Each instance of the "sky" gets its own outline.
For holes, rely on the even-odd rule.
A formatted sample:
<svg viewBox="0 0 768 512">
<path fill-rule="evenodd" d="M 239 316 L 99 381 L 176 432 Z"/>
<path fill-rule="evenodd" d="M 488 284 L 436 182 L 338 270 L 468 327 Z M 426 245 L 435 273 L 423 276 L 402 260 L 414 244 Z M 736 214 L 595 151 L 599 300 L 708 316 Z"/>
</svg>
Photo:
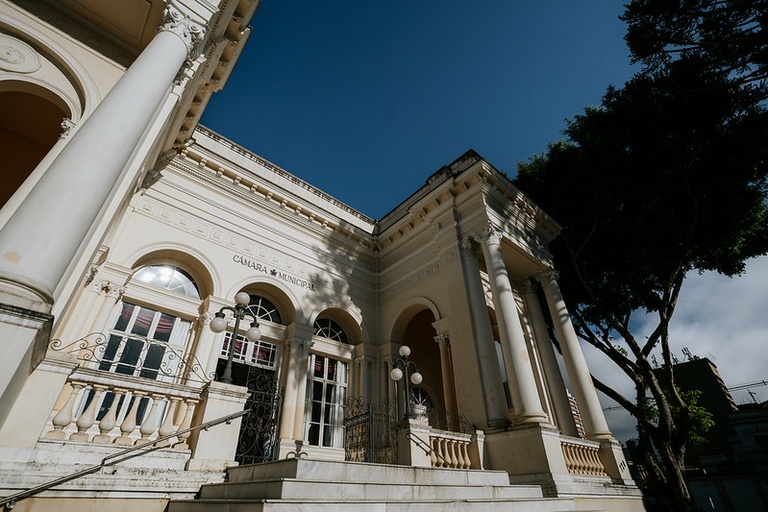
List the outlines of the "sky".
<svg viewBox="0 0 768 512">
<path fill-rule="evenodd" d="M 374 219 L 381 218 L 425 183 L 428 176 L 472 148 L 499 169 L 514 177 L 516 164 L 546 150 L 547 144 L 560 139 L 567 120 L 582 112 L 585 106 L 598 104 L 608 85 L 620 86 L 636 71 L 623 40 L 622 2 L 611 0 L 566 1 L 452 0 L 329 1 L 311 0 L 263 0 L 252 21 L 253 32 L 224 90 L 214 95 L 201 123 Z M 673 351 L 683 360 L 682 347 L 714 361 L 728 387 L 767 380 L 768 306 L 765 291 L 768 280 L 768 257 L 751 261 L 744 276 L 732 279 L 714 274 L 688 276 L 672 326 Z M 630 389 L 614 367 L 585 347 L 585 353 L 593 371 L 624 391 Z M 605 412 L 615 435 L 622 440 L 633 437 L 632 421 L 614 408 Z M 768 385 L 750 387 L 759 401 L 768 400 Z M 735 394 L 737 403 L 752 400 L 745 389 Z M 600 396 L 606 408 L 614 404 Z"/>
</svg>

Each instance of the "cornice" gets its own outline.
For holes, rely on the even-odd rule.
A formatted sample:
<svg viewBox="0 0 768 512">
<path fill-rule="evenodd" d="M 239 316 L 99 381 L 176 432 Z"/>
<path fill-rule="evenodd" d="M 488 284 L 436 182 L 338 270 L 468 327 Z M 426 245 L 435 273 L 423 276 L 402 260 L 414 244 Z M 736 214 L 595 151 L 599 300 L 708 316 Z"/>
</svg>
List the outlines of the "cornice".
<svg viewBox="0 0 768 512">
<path fill-rule="evenodd" d="M 294 216 L 293 223 L 297 217 L 308 227 L 315 229 L 319 236 L 336 236 L 341 240 L 346 239 L 345 247 L 356 251 L 370 254 L 374 247 L 374 242 L 372 236 L 353 226 L 346 225 L 341 219 L 334 218 L 295 197 L 291 197 L 280 188 L 271 186 L 266 180 L 259 179 L 256 175 L 234 165 L 230 167 L 223 167 L 214 160 L 206 159 L 204 153 L 193 147 L 182 152 L 174 161 L 174 167 L 208 184 L 259 208 L 268 208 L 271 213 L 287 217 Z"/>
<path fill-rule="evenodd" d="M 312 194 L 322 201 L 358 219 L 364 223 L 371 225 L 371 231 L 373 231 L 373 226 L 376 225 L 376 221 L 315 187 L 287 171 L 264 159 L 236 143 L 201 125 L 195 130 L 220 145 L 264 169 Z M 231 160 L 227 161 L 234 167 L 242 167 Z M 217 154 L 218 159 L 225 159 L 225 155 Z"/>
</svg>

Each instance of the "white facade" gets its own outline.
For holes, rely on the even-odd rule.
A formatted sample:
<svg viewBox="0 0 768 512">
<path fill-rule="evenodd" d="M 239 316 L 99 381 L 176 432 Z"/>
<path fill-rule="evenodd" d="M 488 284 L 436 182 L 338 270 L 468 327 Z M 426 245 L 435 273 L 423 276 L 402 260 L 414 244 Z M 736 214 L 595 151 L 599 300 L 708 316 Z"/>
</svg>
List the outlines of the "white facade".
<svg viewBox="0 0 768 512">
<path fill-rule="evenodd" d="M 511 483 L 540 484 L 546 496 L 571 496 L 597 508 L 629 510 L 643 509 L 618 445 L 609 432 L 557 283 L 547 246 L 560 228 L 473 150 L 434 173 L 418 191 L 378 222 L 356 211 L 283 170 L 197 124 L 210 94 L 222 87 L 246 39 L 257 0 L 121 2 L 117 13 L 96 1 L 33 2 L 0 0 L 0 104 L 38 112 L 39 130 L 11 117 L 1 128 L 0 141 L 14 148 L 8 168 L 18 184 L 0 212 L 0 336 L 6 349 L 0 372 L 0 489 L 5 496 L 97 462 L 120 449 L 170 435 L 169 447 L 130 461 L 113 477 L 103 474 L 85 477 L 87 492 L 70 483 L 43 495 L 57 499 L 129 497 L 149 510 L 161 510 L 168 497 L 193 495 L 202 482 L 219 480 L 241 451 L 237 444 L 240 421 L 190 433 L 184 430 L 241 410 L 249 395 L 246 373 L 271 377 L 281 392 L 281 406 L 271 426 L 276 458 L 301 456 L 319 460 L 372 460 L 351 450 L 347 420 L 352 403 L 393 404 L 388 413 L 394 421 L 403 414 L 403 388 L 388 377 L 404 344 L 424 379 L 412 392 L 426 406 L 429 419 L 415 418 L 401 426 L 432 448 L 432 461 L 402 439 L 388 463 L 507 470 Z M 242 291 L 247 292 L 262 335 L 258 343 L 239 343 L 234 352 L 234 384 L 220 383 L 230 339 L 209 329 L 209 322 Z M 555 327 L 587 437 L 578 438 L 565 385 L 548 332 L 547 317 Z M 60 139 L 50 136 L 66 117 Z M 243 336 L 251 318 L 239 325 Z"/>
</svg>

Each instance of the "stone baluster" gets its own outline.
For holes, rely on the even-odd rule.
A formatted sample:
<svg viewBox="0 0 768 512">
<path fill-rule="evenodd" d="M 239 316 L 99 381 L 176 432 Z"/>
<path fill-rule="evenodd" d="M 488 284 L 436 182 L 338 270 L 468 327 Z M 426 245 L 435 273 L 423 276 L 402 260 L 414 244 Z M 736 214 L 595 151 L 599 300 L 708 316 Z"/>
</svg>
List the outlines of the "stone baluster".
<svg viewBox="0 0 768 512">
<path fill-rule="evenodd" d="M 121 435 L 113 442 L 116 444 L 126 446 L 132 445 L 134 441 L 129 436 L 135 431 L 137 424 L 137 414 L 141 399 L 148 393 L 139 391 L 134 391 L 132 404 L 129 405 L 130 409 L 120 426 Z"/>
<path fill-rule="evenodd" d="M 158 427 L 157 415 L 158 413 L 158 408 L 162 400 L 166 397 L 161 394 L 151 394 L 152 404 L 150 412 L 143 418 L 139 431 L 141 435 L 141 439 L 136 442 L 139 443 L 148 442 L 150 437 L 154 434 Z"/>
<path fill-rule="evenodd" d="M 180 433 L 178 434 L 179 442 L 173 445 L 173 449 L 185 450 L 190 448 L 187 442 L 191 432 L 180 432 L 189 428 L 191 425 L 192 418 L 195 407 L 198 402 L 198 399 L 188 399 L 185 401 L 187 408 L 182 422 L 178 429 Z"/>
<path fill-rule="evenodd" d="M 174 432 L 174 423 L 173 421 L 180 399 L 176 397 L 170 397 L 169 401 L 163 421 L 158 432 L 159 437 L 166 437 Z M 162 442 L 163 447 L 170 445 L 170 439 Z"/>
<path fill-rule="evenodd" d="M 430 463 L 432 467 L 440 467 L 441 462 L 438 458 L 436 454 L 438 441 L 438 438 L 434 437 L 430 437 Z"/>
<path fill-rule="evenodd" d="M 71 423 L 73 418 L 73 410 L 76 399 L 81 391 L 87 384 L 79 382 L 70 382 L 71 392 L 65 404 L 52 420 L 54 430 L 47 432 L 44 439 L 63 440 L 67 437 L 64 431 Z"/>
<path fill-rule="evenodd" d="M 93 438 L 92 442 L 100 444 L 108 444 L 113 442 L 113 438 L 108 434 L 114 429 L 117 424 L 117 417 L 122 398 L 126 395 L 127 390 L 122 388 L 113 388 L 114 397 L 108 411 L 99 423 L 98 426 L 100 433 Z"/>
<path fill-rule="evenodd" d="M 96 415 L 102 394 L 108 387 L 101 385 L 92 385 L 93 395 L 88 406 L 85 411 L 81 414 L 76 423 L 78 430 L 78 432 L 72 434 L 69 438 L 70 441 L 83 442 L 88 442 L 90 435 L 86 432 L 95 422 Z"/>
</svg>

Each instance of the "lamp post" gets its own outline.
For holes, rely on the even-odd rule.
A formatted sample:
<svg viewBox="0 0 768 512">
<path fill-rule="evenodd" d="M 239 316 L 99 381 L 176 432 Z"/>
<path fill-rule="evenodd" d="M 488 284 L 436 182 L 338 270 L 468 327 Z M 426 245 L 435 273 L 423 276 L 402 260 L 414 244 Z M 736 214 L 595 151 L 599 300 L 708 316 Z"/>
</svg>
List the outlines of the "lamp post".
<svg viewBox="0 0 768 512">
<path fill-rule="evenodd" d="M 390 378 L 394 381 L 399 381 L 405 376 L 405 383 L 406 405 L 404 418 L 409 419 L 413 417 L 412 410 L 412 404 L 409 381 L 414 385 L 418 385 L 422 382 L 423 378 L 414 362 L 409 360 L 408 357 L 412 351 L 408 346 L 404 345 L 399 348 L 400 358 L 395 359 L 393 365 L 394 366 L 390 373 Z M 413 371 L 409 376 L 409 367 L 412 367 Z"/>
<path fill-rule="evenodd" d="M 240 321 L 246 316 L 250 317 L 254 320 L 246 332 L 246 337 L 249 341 L 254 342 L 258 341 L 261 337 L 261 333 L 258 327 L 258 322 L 256 317 L 247 310 L 250 300 L 249 294 L 245 292 L 238 292 L 235 297 L 235 307 L 224 306 L 215 314 L 215 318 L 210 323 L 210 328 L 214 333 L 219 333 L 225 330 L 228 322 L 225 317 L 225 311 L 231 311 L 235 319 L 233 334 L 230 340 L 227 361 L 222 375 L 220 381 L 227 384 L 232 384 L 232 366 L 239 328 Z"/>
</svg>

